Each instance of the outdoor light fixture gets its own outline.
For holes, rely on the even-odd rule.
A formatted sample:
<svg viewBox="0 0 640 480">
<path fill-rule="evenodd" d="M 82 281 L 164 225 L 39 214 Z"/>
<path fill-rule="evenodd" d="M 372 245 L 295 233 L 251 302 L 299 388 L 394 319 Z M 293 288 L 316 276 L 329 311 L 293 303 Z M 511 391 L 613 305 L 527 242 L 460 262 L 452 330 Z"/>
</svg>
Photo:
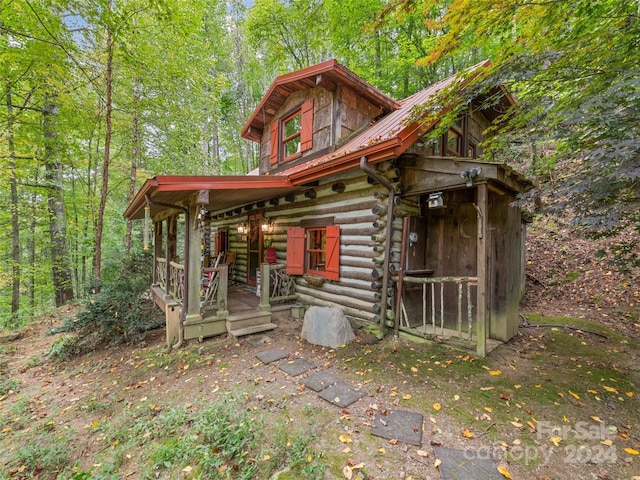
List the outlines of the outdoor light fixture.
<svg viewBox="0 0 640 480">
<path fill-rule="evenodd" d="M 262 223 L 261 225 L 261 229 L 263 233 L 269 233 L 273 231 L 273 225 L 269 219 L 267 218 L 265 218 Z"/>
<path fill-rule="evenodd" d="M 244 224 L 240 224 L 237 228 L 237 232 L 242 235 L 243 234 L 247 233 L 247 228 Z"/>
<path fill-rule="evenodd" d="M 460 174 L 461 177 L 466 179 L 466 186 L 468 187 L 472 187 L 474 178 L 480 175 L 482 169 L 478 167 L 474 167 L 467 170 L 462 171 Z"/>
<path fill-rule="evenodd" d="M 431 209 L 439 209 L 446 208 L 445 204 L 444 206 L 443 194 L 442 192 L 438 192 L 436 193 L 431 193 L 428 198 L 428 208 Z"/>
</svg>

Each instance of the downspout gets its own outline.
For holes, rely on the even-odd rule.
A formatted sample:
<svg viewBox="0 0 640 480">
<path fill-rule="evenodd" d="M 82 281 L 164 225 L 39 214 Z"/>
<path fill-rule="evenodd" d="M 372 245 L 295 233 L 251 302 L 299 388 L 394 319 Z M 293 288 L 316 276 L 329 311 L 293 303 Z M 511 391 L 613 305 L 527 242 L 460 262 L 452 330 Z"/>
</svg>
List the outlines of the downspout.
<svg viewBox="0 0 640 480">
<path fill-rule="evenodd" d="M 388 291 L 390 255 L 393 231 L 393 210 L 394 206 L 395 190 L 391 183 L 385 178 L 380 175 L 367 164 L 367 156 L 362 156 L 360 162 L 360 168 L 367 174 L 383 186 L 389 191 L 388 200 L 386 241 L 385 242 L 383 269 L 383 278 L 382 280 L 383 286 L 381 294 L 380 323 L 380 338 L 383 338 L 385 334 Z"/>
<path fill-rule="evenodd" d="M 184 261 L 184 286 L 183 305 L 181 313 L 179 335 L 178 342 L 172 346 L 172 349 L 176 349 L 181 347 L 184 341 L 184 324 L 186 320 L 186 311 L 189 299 L 189 261 Z M 176 209 L 185 213 L 185 224 L 190 226 L 190 217 L 188 208 L 176 205 L 153 201 L 148 193 L 145 197 L 148 204 L 160 207 Z M 187 228 L 186 230 L 187 234 L 185 240 L 185 250 L 189 255 L 190 249 L 190 235 Z"/>
</svg>

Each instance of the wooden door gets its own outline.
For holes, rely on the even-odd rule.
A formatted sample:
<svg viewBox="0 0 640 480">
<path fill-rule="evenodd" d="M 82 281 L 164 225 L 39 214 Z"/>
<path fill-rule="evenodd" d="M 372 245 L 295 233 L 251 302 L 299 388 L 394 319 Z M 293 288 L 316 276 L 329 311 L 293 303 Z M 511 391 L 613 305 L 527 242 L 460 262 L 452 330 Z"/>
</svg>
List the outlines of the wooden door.
<svg viewBox="0 0 640 480">
<path fill-rule="evenodd" d="M 261 227 L 262 219 L 262 215 L 259 214 L 249 216 L 248 227 L 248 240 L 247 285 L 256 286 L 257 272 L 261 265 L 261 260 L 263 257 L 263 236 Z"/>
</svg>

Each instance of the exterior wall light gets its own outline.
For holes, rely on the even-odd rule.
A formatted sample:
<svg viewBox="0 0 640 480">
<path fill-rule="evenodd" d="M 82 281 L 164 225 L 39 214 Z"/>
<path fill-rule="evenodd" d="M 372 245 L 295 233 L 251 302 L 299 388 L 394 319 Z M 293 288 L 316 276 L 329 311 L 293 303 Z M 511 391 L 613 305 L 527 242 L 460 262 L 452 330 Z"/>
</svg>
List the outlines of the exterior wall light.
<svg viewBox="0 0 640 480">
<path fill-rule="evenodd" d="M 473 179 L 480 175 L 482 169 L 478 167 L 474 167 L 467 170 L 462 171 L 460 174 L 461 177 L 466 179 L 466 186 L 468 187 L 472 187 L 473 185 Z"/>
<path fill-rule="evenodd" d="M 262 223 L 261 225 L 261 229 L 263 233 L 271 233 L 273 230 L 273 225 L 269 219 L 265 218 Z"/>
</svg>

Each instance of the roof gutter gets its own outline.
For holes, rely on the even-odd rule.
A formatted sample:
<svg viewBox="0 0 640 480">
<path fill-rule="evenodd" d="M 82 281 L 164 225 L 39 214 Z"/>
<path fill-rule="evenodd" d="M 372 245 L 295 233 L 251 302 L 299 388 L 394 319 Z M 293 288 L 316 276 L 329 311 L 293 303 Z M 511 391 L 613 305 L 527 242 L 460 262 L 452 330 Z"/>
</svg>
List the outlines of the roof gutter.
<svg viewBox="0 0 640 480">
<path fill-rule="evenodd" d="M 380 318 L 380 338 L 384 337 L 386 325 L 387 302 L 389 285 L 389 270 L 390 258 L 393 230 L 392 226 L 393 222 L 393 211 L 394 205 L 395 189 L 388 180 L 380 175 L 368 165 L 367 156 L 362 156 L 360 160 L 360 169 L 386 188 L 389 191 L 386 228 L 386 238 L 384 252 L 383 273 L 381 299 Z"/>
<path fill-rule="evenodd" d="M 181 347 L 184 341 L 184 326 L 186 319 L 186 310 L 189 303 L 189 285 L 190 271 L 188 257 L 190 250 L 190 235 L 187 228 L 186 230 L 185 245 L 185 250 L 187 254 L 184 264 L 184 284 L 183 303 L 180 316 L 180 325 L 178 342 L 172 346 L 172 349 L 176 349 Z M 190 216 L 188 208 L 182 206 L 169 204 L 152 200 L 149 194 L 145 194 L 146 201 L 152 205 L 160 207 L 177 209 L 185 213 L 185 224 L 190 226 Z"/>
</svg>

